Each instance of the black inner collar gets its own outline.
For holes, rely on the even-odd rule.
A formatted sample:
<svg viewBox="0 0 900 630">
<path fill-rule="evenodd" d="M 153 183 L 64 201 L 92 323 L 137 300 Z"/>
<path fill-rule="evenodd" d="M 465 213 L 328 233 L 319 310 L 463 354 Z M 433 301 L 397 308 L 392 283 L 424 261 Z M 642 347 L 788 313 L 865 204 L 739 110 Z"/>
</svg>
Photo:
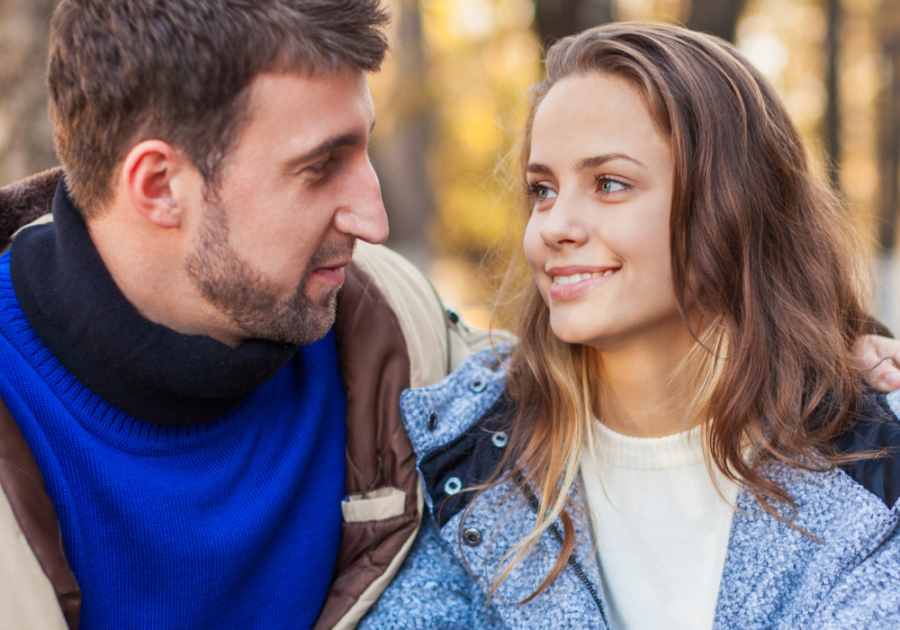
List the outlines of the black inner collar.
<svg viewBox="0 0 900 630">
<path fill-rule="evenodd" d="M 53 202 L 53 223 L 26 229 L 13 240 L 10 263 L 13 288 L 26 317 L 40 339 L 70 373 L 111 405 L 137 418 L 160 425 L 181 426 L 204 422 L 222 415 L 244 400 L 253 390 L 273 377 L 295 353 L 297 346 L 253 339 L 234 349 L 209 337 L 184 335 L 143 318 L 119 290 L 93 244 L 81 215 L 74 207 L 61 180 Z"/>
</svg>

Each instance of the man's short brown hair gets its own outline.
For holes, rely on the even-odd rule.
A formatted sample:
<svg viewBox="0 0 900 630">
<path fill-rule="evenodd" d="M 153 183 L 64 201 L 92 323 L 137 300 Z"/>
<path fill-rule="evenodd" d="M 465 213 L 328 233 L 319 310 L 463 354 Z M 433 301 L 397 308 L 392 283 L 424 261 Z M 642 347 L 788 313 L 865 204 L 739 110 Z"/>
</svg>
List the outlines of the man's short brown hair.
<svg viewBox="0 0 900 630">
<path fill-rule="evenodd" d="M 379 0 L 59 0 L 51 24 L 48 82 L 57 153 L 65 168 L 68 190 L 86 218 L 94 215 L 112 199 L 115 169 L 135 143 L 148 138 L 162 139 L 183 152 L 213 189 L 217 186 L 222 164 L 248 120 L 248 86 L 259 73 L 275 71 L 333 72 L 350 67 L 372 72 L 380 68 L 388 45 L 383 29 L 390 17 Z"/>
</svg>

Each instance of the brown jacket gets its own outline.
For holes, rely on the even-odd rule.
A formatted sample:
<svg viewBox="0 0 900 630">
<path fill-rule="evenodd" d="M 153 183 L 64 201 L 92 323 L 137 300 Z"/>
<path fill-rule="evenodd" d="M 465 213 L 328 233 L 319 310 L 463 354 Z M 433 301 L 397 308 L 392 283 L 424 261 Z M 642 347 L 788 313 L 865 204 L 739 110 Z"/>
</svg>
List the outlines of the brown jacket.
<svg viewBox="0 0 900 630">
<path fill-rule="evenodd" d="M 346 482 L 349 499 L 343 503 L 344 524 L 336 574 L 315 630 L 353 628 L 395 575 L 417 533 L 423 507 L 421 485 L 415 467 L 415 457 L 400 416 L 398 401 L 401 390 L 433 384 L 488 340 L 483 334 L 471 334 L 448 321 L 443 307 L 430 285 L 413 266 L 388 249 L 360 243 L 340 294 L 335 327 L 341 372 L 347 396 L 346 411 L 348 442 L 346 454 Z M 80 590 L 66 560 L 55 512 L 32 454 L 5 406 L 0 400 L 0 604 L 5 626 L 26 630 L 77 629 L 81 602 Z M 18 229 L 48 213 L 62 170 L 55 169 L 0 189 L 0 242 L 6 243 Z"/>
</svg>

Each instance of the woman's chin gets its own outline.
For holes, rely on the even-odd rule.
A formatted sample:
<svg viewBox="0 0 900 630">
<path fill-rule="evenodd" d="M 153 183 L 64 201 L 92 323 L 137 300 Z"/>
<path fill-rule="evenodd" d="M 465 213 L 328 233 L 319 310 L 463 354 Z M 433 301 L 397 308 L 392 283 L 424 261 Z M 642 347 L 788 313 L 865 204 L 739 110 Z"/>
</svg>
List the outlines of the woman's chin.
<svg viewBox="0 0 900 630">
<path fill-rule="evenodd" d="M 595 347 L 599 345 L 603 345 L 603 340 L 609 335 L 602 329 L 598 329 L 597 325 L 589 326 L 585 326 L 570 322 L 556 324 L 551 320 L 551 329 L 555 336 L 562 342 L 575 345 L 585 345 Z"/>
</svg>

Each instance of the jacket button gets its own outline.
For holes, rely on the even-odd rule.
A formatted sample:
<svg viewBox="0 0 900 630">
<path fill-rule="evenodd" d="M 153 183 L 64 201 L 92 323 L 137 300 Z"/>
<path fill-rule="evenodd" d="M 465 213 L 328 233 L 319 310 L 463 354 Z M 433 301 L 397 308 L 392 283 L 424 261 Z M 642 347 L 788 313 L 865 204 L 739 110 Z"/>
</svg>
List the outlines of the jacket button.
<svg viewBox="0 0 900 630">
<path fill-rule="evenodd" d="M 469 528 L 464 531 L 463 536 L 463 540 L 465 544 L 471 547 L 476 547 L 481 544 L 482 540 L 482 534 L 480 530 L 473 528 Z"/>
<path fill-rule="evenodd" d="M 457 477 L 450 477 L 445 483 L 443 488 L 445 493 L 449 496 L 453 496 L 459 493 L 462 489 L 462 484 L 461 480 Z"/>
<path fill-rule="evenodd" d="M 487 385 L 485 381 L 480 379 L 472 381 L 469 385 L 469 389 L 474 393 L 479 393 L 485 390 Z"/>
<path fill-rule="evenodd" d="M 501 449 L 505 447 L 508 443 L 508 434 L 501 431 L 493 434 L 491 440 L 493 444 L 496 448 Z"/>
<path fill-rule="evenodd" d="M 432 411 L 429 416 L 427 422 L 427 427 L 429 431 L 434 431 L 436 427 L 437 421 L 437 417 L 436 413 Z"/>
</svg>

